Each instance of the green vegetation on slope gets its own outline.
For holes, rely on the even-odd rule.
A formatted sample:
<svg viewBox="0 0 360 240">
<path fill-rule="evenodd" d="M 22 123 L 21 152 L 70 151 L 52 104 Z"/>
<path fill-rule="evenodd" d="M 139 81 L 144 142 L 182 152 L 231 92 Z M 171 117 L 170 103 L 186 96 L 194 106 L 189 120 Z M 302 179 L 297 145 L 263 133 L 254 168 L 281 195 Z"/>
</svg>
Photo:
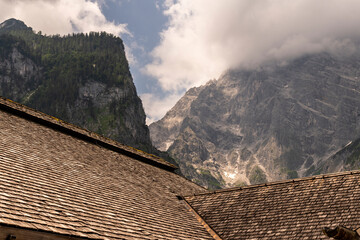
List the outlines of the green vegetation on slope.
<svg viewBox="0 0 360 240">
<path fill-rule="evenodd" d="M 127 60 L 124 53 L 124 47 L 121 39 L 105 32 L 99 33 L 81 34 L 74 34 L 61 37 L 57 35 L 48 37 L 40 34 L 35 34 L 30 30 L 16 30 L 8 32 L 10 34 L 0 37 L 8 42 L 4 45 L 7 51 L 1 52 L 6 56 L 10 50 L 9 45 L 12 44 L 21 47 L 22 54 L 30 58 L 38 65 L 43 67 L 43 74 L 41 86 L 31 98 L 28 103 L 41 109 L 45 109 L 48 113 L 67 119 L 66 112 L 66 106 L 74 102 L 78 96 L 78 91 L 80 86 L 90 79 L 95 79 L 100 82 L 104 83 L 108 87 L 116 86 L 121 87 L 127 82 L 132 81 Z"/>
<path fill-rule="evenodd" d="M 129 65 L 125 55 L 123 42 L 119 37 L 103 32 L 99 33 L 93 32 L 88 34 L 81 33 L 64 36 L 48 36 L 36 33 L 22 22 L 15 19 L 8 19 L 0 29 L 0 95 L 29 106 L 66 121 L 90 130 L 128 145 L 159 156 L 176 165 L 175 161 L 166 153 L 161 152 L 152 146 L 148 129 L 145 123 L 145 115 L 141 101 L 136 92 L 129 69 Z"/>
<path fill-rule="evenodd" d="M 94 32 L 87 34 L 80 33 L 63 36 L 56 35 L 52 36 L 44 36 L 40 32 L 36 34 L 21 21 L 13 19 L 7 20 L 9 28 L 0 28 L 0 95 L 4 96 L 64 120 L 112 138 L 128 145 L 146 150 L 153 150 L 145 120 L 145 115 L 141 101 L 138 97 L 134 86 L 125 54 L 123 42 L 120 38 L 104 32 L 98 33 Z"/>
</svg>

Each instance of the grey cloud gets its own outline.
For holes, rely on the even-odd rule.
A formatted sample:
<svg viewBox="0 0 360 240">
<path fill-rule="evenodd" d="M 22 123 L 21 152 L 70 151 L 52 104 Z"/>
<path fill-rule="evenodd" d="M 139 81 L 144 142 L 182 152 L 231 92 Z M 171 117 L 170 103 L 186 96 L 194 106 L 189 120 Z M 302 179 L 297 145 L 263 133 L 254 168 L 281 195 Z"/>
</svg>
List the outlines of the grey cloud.
<svg viewBox="0 0 360 240">
<path fill-rule="evenodd" d="M 298 57 L 304 54 L 326 51 L 336 54 L 352 53 L 358 49 L 357 43 L 360 36 L 358 29 L 360 22 L 360 1 L 356 0 L 256 0 L 227 0 L 223 1 L 213 0 L 186 0 L 172 1 L 168 0 L 166 13 L 170 19 L 168 27 L 162 33 L 162 40 L 160 44 L 152 53 L 154 61 L 146 67 L 147 73 L 158 78 L 161 85 L 165 90 L 176 91 L 180 89 L 202 84 L 212 78 L 216 78 L 225 70 L 232 67 L 253 68 L 271 62 L 281 62 Z"/>
</svg>

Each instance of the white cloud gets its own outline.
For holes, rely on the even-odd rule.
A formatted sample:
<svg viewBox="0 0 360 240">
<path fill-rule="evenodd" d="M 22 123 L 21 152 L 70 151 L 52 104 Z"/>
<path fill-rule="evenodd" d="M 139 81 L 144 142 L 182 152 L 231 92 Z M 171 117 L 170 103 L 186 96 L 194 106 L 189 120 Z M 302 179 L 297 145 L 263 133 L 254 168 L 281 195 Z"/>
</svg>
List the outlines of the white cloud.
<svg viewBox="0 0 360 240">
<path fill-rule="evenodd" d="M 127 24 L 118 24 L 108 21 L 102 12 L 101 7 L 106 5 L 106 0 L 36 0 L 0 0 L 0 23 L 10 18 L 15 18 L 24 21 L 26 25 L 30 26 L 36 31 L 42 31 L 42 33 L 50 35 L 57 34 L 63 35 L 75 32 L 99 32 L 104 31 L 119 36 L 127 35 L 132 37 L 132 35 L 127 28 Z M 133 47 L 125 45 L 125 50 L 127 58 L 130 64 L 136 64 L 136 59 L 133 53 Z"/>
<path fill-rule="evenodd" d="M 15 18 L 24 21 L 27 25 L 32 27 L 36 31 L 41 31 L 47 34 L 59 34 L 61 35 L 74 32 L 107 31 L 106 32 L 119 36 L 123 34 L 130 34 L 126 27 L 126 24 L 117 24 L 107 21 L 101 10 L 101 4 L 104 4 L 104 0 L 93 1 L 85 0 L 0 0 L 0 22 L 1 22 L 9 18 Z"/>
<path fill-rule="evenodd" d="M 304 54 L 328 51 L 335 53 L 354 51 L 356 42 L 360 37 L 359 25 L 360 27 L 360 1 L 356 0 L 222 0 L 166 0 L 164 5 L 166 9 L 164 13 L 169 17 L 168 27 L 161 34 L 161 43 L 152 51 L 153 62 L 145 67 L 145 72 L 157 78 L 163 90 L 176 92 L 181 89 L 203 84 L 210 79 L 216 78 L 226 69 L 234 67 L 252 68 L 271 61 L 281 62 L 298 57 Z"/>
<path fill-rule="evenodd" d="M 145 110 L 147 114 L 146 123 L 148 125 L 164 116 L 169 109 L 175 105 L 175 104 L 179 99 L 182 95 L 183 94 L 169 94 L 165 97 L 162 97 L 154 94 L 148 93 L 144 94 L 141 94 L 140 97 L 142 101 Z"/>
</svg>

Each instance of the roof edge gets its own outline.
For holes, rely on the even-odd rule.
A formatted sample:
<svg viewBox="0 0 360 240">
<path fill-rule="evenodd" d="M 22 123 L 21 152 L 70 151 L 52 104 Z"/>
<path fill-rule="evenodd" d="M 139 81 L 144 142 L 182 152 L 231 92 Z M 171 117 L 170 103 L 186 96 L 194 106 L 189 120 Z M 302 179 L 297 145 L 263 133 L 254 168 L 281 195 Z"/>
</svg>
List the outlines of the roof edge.
<svg viewBox="0 0 360 240">
<path fill-rule="evenodd" d="M 349 175 L 360 174 L 360 170 L 353 170 L 351 171 L 339 172 L 312 176 L 300 178 L 283 180 L 266 183 L 259 184 L 255 185 L 250 185 L 248 186 L 231 188 L 223 189 L 201 193 L 193 194 L 195 195 L 182 196 L 185 200 L 188 196 L 189 197 L 204 195 L 208 195 L 226 192 L 229 192 L 241 190 L 253 188 L 257 188 L 270 186 L 284 184 L 289 183 L 293 183 L 312 180 L 329 178 L 339 176 L 344 176 Z"/>
<path fill-rule="evenodd" d="M 45 126 L 55 130 L 77 138 L 103 147 L 122 154 L 140 161 L 154 166 L 171 172 L 173 172 L 178 168 L 172 164 L 167 162 L 163 159 L 154 155 L 150 154 L 129 146 L 120 143 L 114 140 L 107 138 L 96 133 L 69 123 L 57 118 L 36 110 L 19 103 L 13 101 L 4 97 L 0 96 L 0 109 L 20 117 Z"/>
<path fill-rule="evenodd" d="M 4 227 L 5 228 L 22 230 L 29 231 L 35 233 L 43 233 L 64 238 L 84 240 L 100 240 L 102 239 L 100 236 L 95 238 L 91 238 L 77 235 L 71 234 L 58 233 L 54 231 L 48 231 L 37 228 L 32 228 L 28 227 L 20 226 L 13 224 L 0 223 L 0 227 Z"/>
<path fill-rule="evenodd" d="M 188 208 L 189 212 L 191 212 L 199 223 L 202 225 L 211 236 L 214 240 L 223 240 L 220 237 L 211 227 L 197 212 L 186 200 L 187 199 L 181 199 L 184 201 L 184 205 Z"/>
</svg>

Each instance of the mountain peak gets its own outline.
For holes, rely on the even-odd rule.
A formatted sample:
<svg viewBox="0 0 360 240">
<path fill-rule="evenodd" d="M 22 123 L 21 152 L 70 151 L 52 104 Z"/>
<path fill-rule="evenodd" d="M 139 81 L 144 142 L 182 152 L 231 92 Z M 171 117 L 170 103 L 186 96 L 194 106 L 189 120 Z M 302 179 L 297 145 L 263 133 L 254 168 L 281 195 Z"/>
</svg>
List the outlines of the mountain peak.
<svg viewBox="0 0 360 240">
<path fill-rule="evenodd" d="M 253 70 L 230 69 L 217 80 L 205 85 L 195 94 L 186 94 L 175 106 L 160 121 L 150 124 L 150 133 L 155 147 L 166 149 L 171 156 L 177 159 L 182 173 L 187 177 L 209 188 L 234 187 L 313 175 L 360 168 L 360 141 L 354 141 L 360 137 L 360 81 L 358 69 L 360 68 L 360 55 L 355 54 L 350 57 L 339 57 L 324 53 L 320 53 L 296 59 L 285 65 Z M 346 148 L 330 159 L 332 155 L 350 141 Z"/>
<path fill-rule="evenodd" d="M 11 18 L 7 20 L 0 24 L 0 31 L 20 30 L 26 30 L 28 29 L 32 30 L 32 28 L 28 27 L 24 22 L 13 18 Z"/>
</svg>

